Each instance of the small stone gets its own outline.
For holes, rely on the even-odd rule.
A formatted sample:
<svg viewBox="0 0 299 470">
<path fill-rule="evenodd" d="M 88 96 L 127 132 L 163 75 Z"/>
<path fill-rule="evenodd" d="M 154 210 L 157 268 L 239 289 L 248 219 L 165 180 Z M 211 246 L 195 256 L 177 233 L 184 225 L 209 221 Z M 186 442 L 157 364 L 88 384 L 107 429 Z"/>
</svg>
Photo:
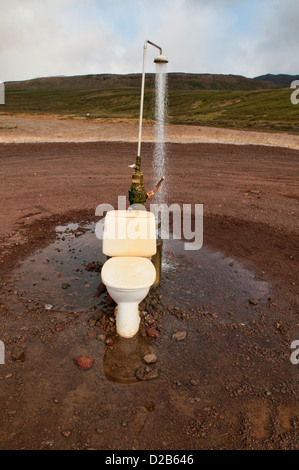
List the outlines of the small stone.
<svg viewBox="0 0 299 470">
<path fill-rule="evenodd" d="M 93 315 L 92 318 L 93 320 L 98 321 L 101 319 L 104 314 L 103 310 L 99 308 Z"/>
<path fill-rule="evenodd" d="M 106 339 L 106 335 L 104 334 L 98 334 L 97 337 L 98 340 L 105 341 Z"/>
<path fill-rule="evenodd" d="M 113 345 L 113 341 L 112 338 L 107 338 L 105 342 L 106 344 L 106 345 L 110 346 Z"/>
<path fill-rule="evenodd" d="M 199 381 L 197 380 L 192 379 L 190 382 L 190 384 L 194 386 L 198 386 L 199 385 Z"/>
<path fill-rule="evenodd" d="M 11 357 L 12 355 L 12 360 L 15 362 L 24 362 L 25 360 L 25 354 L 24 350 L 19 348 L 15 348 L 12 352 Z"/>
<path fill-rule="evenodd" d="M 159 338 L 160 336 L 158 331 L 154 328 L 150 328 L 146 330 L 148 336 L 150 336 L 152 338 Z"/>
<path fill-rule="evenodd" d="M 107 293 L 106 300 L 107 304 L 110 306 L 114 305 L 116 304 L 113 298 L 108 294 Z"/>
<path fill-rule="evenodd" d="M 99 272 L 101 271 L 102 265 L 100 262 L 92 262 L 88 263 L 85 269 L 87 270 L 85 271 L 90 271 Z"/>
<path fill-rule="evenodd" d="M 258 194 L 261 192 L 258 190 L 251 190 L 250 192 L 253 194 Z"/>
<path fill-rule="evenodd" d="M 185 339 L 187 335 L 186 331 L 181 331 L 183 332 L 178 332 L 174 334 L 173 333 L 172 339 L 179 341 L 183 340 Z"/>
<path fill-rule="evenodd" d="M 150 354 L 146 354 L 143 358 L 144 362 L 147 364 L 152 364 L 156 362 L 157 362 L 157 356 L 154 354 L 148 353 Z"/>
<path fill-rule="evenodd" d="M 92 357 L 85 355 L 81 356 L 78 356 L 75 360 L 79 368 L 79 369 L 84 370 L 90 369 L 92 366 L 94 362 L 94 360 Z"/>
<path fill-rule="evenodd" d="M 65 437 L 69 437 L 71 435 L 71 431 L 62 431 L 61 434 Z"/>
<path fill-rule="evenodd" d="M 95 297 L 98 297 L 105 292 L 106 292 L 106 287 L 102 282 L 98 285 L 97 290 L 94 294 Z"/>
<path fill-rule="evenodd" d="M 62 289 L 66 289 L 71 286 L 70 285 L 69 283 L 63 283 L 61 286 Z"/>
<path fill-rule="evenodd" d="M 53 305 L 49 304 L 45 304 L 45 309 L 47 310 L 51 310 L 53 307 Z"/>
<path fill-rule="evenodd" d="M 85 270 L 88 271 L 94 271 L 96 268 L 96 264 L 93 262 L 91 262 L 87 264 Z"/>
<path fill-rule="evenodd" d="M 253 298 L 251 298 L 250 300 L 249 298 L 249 303 L 252 305 L 257 305 L 259 303 L 257 299 Z"/>
<path fill-rule="evenodd" d="M 153 317 L 151 316 L 153 315 L 147 314 L 145 318 L 145 321 L 150 325 L 152 325 L 155 321 Z"/>
<path fill-rule="evenodd" d="M 137 379 L 141 381 L 150 380 L 158 377 L 158 373 L 157 370 L 152 368 L 148 366 L 143 366 L 138 369 L 137 368 L 136 375 L 135 373 Z"/>
</svg>

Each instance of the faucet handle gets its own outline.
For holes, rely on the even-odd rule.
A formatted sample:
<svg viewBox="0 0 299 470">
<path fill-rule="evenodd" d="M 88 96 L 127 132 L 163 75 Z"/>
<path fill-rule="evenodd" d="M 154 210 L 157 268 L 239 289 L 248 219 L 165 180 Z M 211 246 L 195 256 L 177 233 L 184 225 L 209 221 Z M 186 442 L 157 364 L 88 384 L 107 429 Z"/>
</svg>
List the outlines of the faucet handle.
<svg viewBox="0 0 299 470">
<path fill-rule="evenodd" d="M 152 197 L 157 191 L 159 187 L 162 183 L 164 181 L 165 177 L 163 176 L 153 190 L 147 192 L 147 194 L 148 198 Z"/>
</svg>

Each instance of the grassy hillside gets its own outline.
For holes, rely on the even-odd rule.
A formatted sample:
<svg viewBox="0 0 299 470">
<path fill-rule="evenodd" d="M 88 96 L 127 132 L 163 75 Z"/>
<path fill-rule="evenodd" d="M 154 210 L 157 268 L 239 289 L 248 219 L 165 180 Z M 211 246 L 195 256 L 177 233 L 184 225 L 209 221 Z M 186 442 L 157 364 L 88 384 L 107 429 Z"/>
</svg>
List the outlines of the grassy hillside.
<svg viewBox="0 0 299 470">
<path fill-rule="evenodd" d="M 28 90 L 51 89 L 56 90 L 60 89 L 99 90 L 121 88 L 141 88 L 141 73 L 138 74 L 127 74 L 123 75 L 117 74 L 106 74 L 71 76 L 66 76 L 46 77 L 16 82 L 6 82 L 6 90 L 24 89 Z M 176 73 L 168 73 L 168 84 L 169 90 L 238 90 L 244 90 L 280 88 L 279 84 L 274 81 L 265 79 L 261 80 L 249 78 L 237 75 Z M 146 88 L 154 88 L 155 74 L 151 73 L 146 73 Z"/>
<path fill-rule="evenodd" d="M 286 131 L 299 134 L 299 105 L 293 105 L 290 100 L 291 90 L 274 89 L 266 90 L 195 90 L 170 90 L 168 98 L 168 119 L 169 123 L 186 124 L 193 124 L 255 130 L 276 131 Z M 65 89 L 6 89 L 6 104 L 0 107 L 0 112 L 16 114 L 26 113 L 31 114 L 59 114 L 69 118 L 79 116 L 87 119 L 100 118 L 122 118 L 135 119 L 139 118 L 140 96 L 140 89 L 135 88 L 122 88 L 95 90 Z M 145 89 L 144 118 L 154 119 L 154 89 Z"/>
<path fill-rule="evenodd" d="M 265 74 L 267 75 L 262 75 L 254 78 L 260 82 L 262 81 L 275 83 L 277 87 L 282 88 L 289 88 L 291 84 L 294 80 L 299 80 L 299 75 L 278 74 L 274 75 L 275 74 Z"/>
</svg>

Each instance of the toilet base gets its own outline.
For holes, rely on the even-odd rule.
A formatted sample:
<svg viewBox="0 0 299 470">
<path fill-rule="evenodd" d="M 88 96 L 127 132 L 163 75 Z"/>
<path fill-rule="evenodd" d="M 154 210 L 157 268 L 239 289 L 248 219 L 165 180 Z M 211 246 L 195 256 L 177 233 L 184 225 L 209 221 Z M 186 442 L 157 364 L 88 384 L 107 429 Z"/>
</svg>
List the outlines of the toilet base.
<svg viewBox="0 0 299 470">
<path fill-rule="evenodd" d="M 139 312 L 138 303 L 134 302 L 128 302 L 124 303 L 120 303 L 116 306 L 115 310 L 116 322 L 116 330 L 119 335 L 125 338 L 130 338 L 136 335 L 139 329 L 140 323 L 140 316 Z"/>
</svg>

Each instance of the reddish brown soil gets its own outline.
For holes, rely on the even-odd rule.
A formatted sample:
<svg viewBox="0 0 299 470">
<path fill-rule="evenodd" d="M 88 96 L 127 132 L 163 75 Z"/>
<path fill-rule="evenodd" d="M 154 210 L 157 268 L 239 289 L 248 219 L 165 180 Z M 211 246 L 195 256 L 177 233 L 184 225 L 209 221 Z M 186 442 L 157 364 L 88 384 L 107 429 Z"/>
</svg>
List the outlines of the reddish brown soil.
<svg viewBox="0 0 299 470">
<path fill-rule="evenodd" d="M 81 375 L 92 371 L 73 371 L 75 366 L 63 360 L 57 366 L 61 374 L 54 370 L 57 351 L 67 354 L 68 342 L 67 332 L 50 331 L 48 340 L 41 341 L 28 318 L 29 331 L 21 341 L 10 326 L 21 319 L 10 308 L 5 282 L 18 262 L 54 238 L 54 227 L 62 223 L 94 219 L 94 211 L 98 204 L 106 202 L 117 206 L 117 195 L 127 195 L 131 174 L 128 164 L 135 162 L 136 143 L 88 143 L 0 144 L 1 188 L 1 240 L 0 271 L 3 288 L 1 299 L 2 323 L 0 334 L 5 336 L 6 364 L 0 365 L 1 405 L 0 449 L 39 448 L 70 449 L 77 448 L 118 449 L 199 449 L 239 448 L 243 449 L 298 448 L 298 408 L 296 400 L 299 366 L 291 363 L 291 341 L 299 339 L 297 286 L 298 278 L 298 151 L 284 148 L 211 144 L 168 144 L 168 173 L 169 203 L 202 203 L 204 207 L 204 246 L 214 248 L 241 261 L 253 271 L 257 277 L 272 283 L 270 304 L 260 310 L 260 320 L 243 333 L 238 327 L 223 329 L 217 327 L 201 331 L 207 363 L 216 357 L 214 366 L 205 371 L 205 393 L 183 382 L 192 402 L 186 403 L 181 387 L 177 387 L 175 370 L 169 371 L 169 384 L 160 377 L 139 386 L 138 391 L 102 381 L 89 385 Z M 144 144 L 142 166 L 147 190 L 156 184 L 151 177 L 152 144 Z M 11 349 L 19 343 L 30 352 L 25 362 L 12 362 Z M 44 377 L 40 353 L 53 358 L 51 377 Z M 36 330 L 42 332 L 43 318 L 37 316 Z M 94 329 L 86 325 L 86 337 L 94 335 Z M 202 398 L 193 405 L 193 396 Z M 116 411 L 113 396 L 119 401 Z M 87 345 L 82 354 L 89 354 Z"/>
</svg>

